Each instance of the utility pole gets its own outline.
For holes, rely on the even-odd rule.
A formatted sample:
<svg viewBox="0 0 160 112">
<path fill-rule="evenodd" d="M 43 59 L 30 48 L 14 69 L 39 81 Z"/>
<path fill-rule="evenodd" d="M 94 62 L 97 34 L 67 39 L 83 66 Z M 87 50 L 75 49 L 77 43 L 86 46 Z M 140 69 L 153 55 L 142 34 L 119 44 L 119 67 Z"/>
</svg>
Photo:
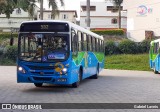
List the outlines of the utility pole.
<svg viewBox="0 0 160 112">
<path fill-rule="evenodd" d="M 40 0 L 40 19 L 43 20 L 43 0 Z"/>
<path fill-rule="evenodd" d="M 90 0 L 87 0 L 87 8 L 86 6 L 87 12 L 87 16 L 86 20 L 87 24 L 87 29 L 90 30 Z"/>
</svg>

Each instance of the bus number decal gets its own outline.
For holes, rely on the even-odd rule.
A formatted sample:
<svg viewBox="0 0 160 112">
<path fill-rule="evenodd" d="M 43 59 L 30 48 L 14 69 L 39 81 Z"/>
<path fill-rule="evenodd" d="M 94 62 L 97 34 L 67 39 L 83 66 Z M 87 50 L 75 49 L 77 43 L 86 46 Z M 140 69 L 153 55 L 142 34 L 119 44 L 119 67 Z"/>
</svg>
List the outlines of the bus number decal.
<svg viewBox="0 0 160 112">
<path fill-rule="evenodd" d="M 41 25 L 41 29 L 45 29 L 44 30 L 48 29 L 48 25 Z"/>
</svg>

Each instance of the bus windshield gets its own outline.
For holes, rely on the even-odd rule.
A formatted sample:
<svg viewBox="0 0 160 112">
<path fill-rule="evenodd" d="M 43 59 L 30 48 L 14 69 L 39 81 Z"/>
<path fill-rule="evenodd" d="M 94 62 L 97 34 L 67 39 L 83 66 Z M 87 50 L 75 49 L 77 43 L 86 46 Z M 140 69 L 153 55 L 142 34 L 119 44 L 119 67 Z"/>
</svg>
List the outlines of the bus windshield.
<svg viewBox="0 0 160 112">
<path fill-rule="evenodd" d="M 67 34 L 61 34 L 43 33 L 21 33 L 19 36 L 19 59 L 24 61 L 39 62 L 50 62 L 66 60 L 68 58 L 69 54 L 69 35 Z"/>
</svg>

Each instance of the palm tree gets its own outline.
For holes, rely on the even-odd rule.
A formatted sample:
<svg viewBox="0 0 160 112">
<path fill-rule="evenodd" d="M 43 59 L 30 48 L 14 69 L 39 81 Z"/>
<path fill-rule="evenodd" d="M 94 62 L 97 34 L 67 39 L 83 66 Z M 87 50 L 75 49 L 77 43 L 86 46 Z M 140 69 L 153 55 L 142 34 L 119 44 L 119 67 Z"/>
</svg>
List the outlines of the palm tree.
<svg viewBox="0 0 160 112">
<path fill-rule="evenodd" d="M 17 4 L 16 8 L 20 9 L 18 10 L 23 9 L 24 11 L 28 11 L 29 15 L 32 20 L 34 19 L 34 13 L 36 6 L 37 8 L 36 1 L 37 0 L 17 0 Z"/>
<path fill-rule="evenodd" d="M 119 12 L 118 16 L 119 20 L 118 18 L 119 21 L 118 24 L 119 22 L 119 29 L 121 29 L 121 5 L 123 2 L 123 0 L 113 0 L 114 3 L 117 8 L 118 6 L 118 14 Z"/>
<path fill-rule="evenodd" d="M 48 0 L 49 8 L 52 8 L 51 16 L 53 20 L 55 17 L 55 16 L 59 14 L 58 7 L 58 2 L 60 2 L 61 6 L 64 6 L 64 0 Z M 42 21 L 43 19 L 43 0 L 38 0 L 39 3 L 40 1 L 40 17 Z"/>
<path fill-rule="evenodd" d="M 38 6 L 34 3 L 36 3 L 36 0 L 30 0 L 28 7 L 28 12 L 32 20 L 34 19 L 34 14 L 35 8 Z"/>
</svg>

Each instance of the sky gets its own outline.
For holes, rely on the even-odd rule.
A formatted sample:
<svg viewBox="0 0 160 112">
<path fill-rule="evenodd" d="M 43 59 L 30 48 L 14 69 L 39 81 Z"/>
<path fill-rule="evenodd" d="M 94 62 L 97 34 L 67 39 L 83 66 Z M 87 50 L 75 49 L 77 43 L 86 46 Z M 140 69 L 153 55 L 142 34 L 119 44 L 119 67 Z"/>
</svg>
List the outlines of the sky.
<svg viewBox="0 0 160 112">
<path fill-rule="evenodd" d="M 87 1 L 85 0 L 64 0 L 65 3 L 65 7 L 59 9 L 61 9 L 65 10 L 63 9 L 68 10 L 77 10 L 78 18 L 79 20 L 80 14 L 80 1 Z M 47 0 L 44 0 L 44 6 L 47 10 L 48 8 Z M 106 1 L 104 0 L 90 0 L 90 2 L 94 1 L 92 2 L 97 1 Z"/>
</svg>

